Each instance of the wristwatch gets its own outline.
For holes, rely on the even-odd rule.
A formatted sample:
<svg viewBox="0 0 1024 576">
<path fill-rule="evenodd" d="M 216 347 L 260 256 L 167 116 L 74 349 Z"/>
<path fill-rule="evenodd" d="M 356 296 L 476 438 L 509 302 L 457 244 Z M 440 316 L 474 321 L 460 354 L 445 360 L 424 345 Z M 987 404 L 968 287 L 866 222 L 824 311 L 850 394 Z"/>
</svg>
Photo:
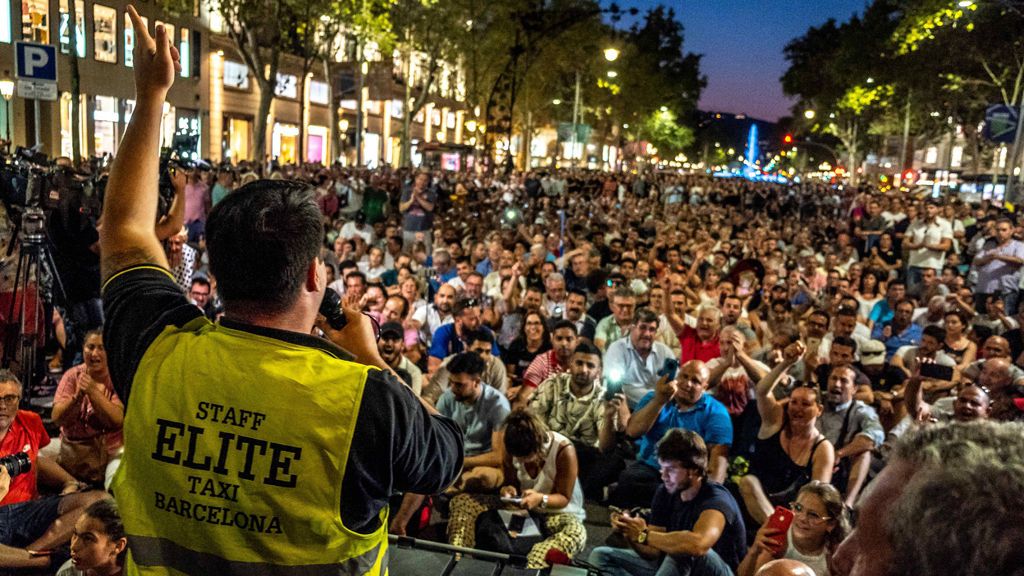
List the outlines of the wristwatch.
<svg viewBox="0 0 1024 576">
<path fill-rule="evenodd" d="M 637 543 L 641 544 L 645 544 L 647 540 L 648 536 L 648 532 L 649 533 L 647 528 L 646 528 L 638 535 L 637 542 Z"/>
<path fill-rule="evenodd" d="M 547 494 L 543 494 L 542 496 L 542 500 L 540 506 L 541 509 L 547 509 L 549 500 L 549 495 Z"/>
</svg>

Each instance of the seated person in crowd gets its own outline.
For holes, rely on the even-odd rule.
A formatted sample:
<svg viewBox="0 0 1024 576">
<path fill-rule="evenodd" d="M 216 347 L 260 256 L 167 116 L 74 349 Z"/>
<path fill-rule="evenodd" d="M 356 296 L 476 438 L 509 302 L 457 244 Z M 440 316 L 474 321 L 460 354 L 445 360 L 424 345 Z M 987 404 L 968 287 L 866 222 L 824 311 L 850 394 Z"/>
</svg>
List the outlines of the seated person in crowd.
<svg viewBox="0 0 1024 576">
<path fill-rule="evenodd" d="M 580 338 L 589 341 L 593 343 L 596 331 L 596 322 L 586 313 L 587 307 L 587 297 L 585 292 L 581 290 L 570 290 L 567 296 L 566 307 L 563 318 L 573 323 Z"/>
<path fill-rule="evenodd" d="M 684 363 L 694 359 L 707 362 L 721 355 L 720 346 L 719 331 L 721 324 L 721 314 L 717 307 L 708 303 L 702 304 L 696 309 L 696 318 L 680 314 L 675 305 L 675 299 L 680 296 L 674 291 L 668 304 L 665 304 L 664 314 L 675 331 L 680 342 L 681 351 L 680 362 Z"/>
<path fill-rule="evenodd" d="M 890 364 L 904 372 L 908 377 L 919 371 L 922 362 L 945 367 L 949 369 L 950 379 L 927 379 L 923 385 L 923 390 L 931 399 L 943 395 L 953 389 L 955 383 L 958 379 L 956 375 L 956 361 L 947 355 L 943 348 L 946 332 L 945 328 L 935 325 L 930 325 L 923 329 L 920 345 L 901 348 L 892 358 Z"/>
<path fill-rule="evenodd" d="M 615 455 L 606 454 L 615 442 L 615 430 L 613 420 L 604 416 L 610 403 L 604 401 L 605 390 L 601 383 L 601 352 L 592 344 L 584 342 L 577 346 L 568 363 L 568 371 L 553 375 L 541 383 L 530 401 L 530 408 L 554 431 L 566 436 L 573 442 L 579 463 L 579 477 L 585 493 L 589 496 L 599 497 L 601 489 L 613 480 L 608 472 L 617 476 L 619 469 L 607 461 Z"/>
<path fill-rule="evenodd" d="M 721 330 L 721 340 L 722 356 L 707 363 L 710 374 L 709 381 L 713 391 L 712 395 L 726 406 L 732 421 L 734 436 L 732 447 L 732 455 L 747 455 L 753 447 L 757 426 L 756 409 L 750 401 L 753 396 L 755 384 L 770 370 L 767 365 L 751 357 L 747 350 L 747 340 L 741 331 L 734 325 L 728 325 Z"/>
<path fill-rule="evenodd" d="M 612 513 L 612 529 L 622 534 L 629 544 L 627 549 L 602 546 L 592 551 L 588 560 L 604 573 L 614 576 L 657 576 L 677 574 L 696 576 L 731 576 L 738 565 L 746 547 L 744 522 L 737 503 L 727 489 L 709 477 L 708 466 L 709 450 L 697 432 L 681 429 L 672 429 L 657 443 L 657 457 L 661 480 L 650 504 L 651 510 L 649 519 L 628 512 Z"/>
<path fill-rule="evenodd" d="M 0 374 L 0 457 L 7 457 L 19 453 L 26 453 L 31 465 L 30 469 L 12 478 L 7 473 L 6 467 L 0 475 L 0 486 L 4 494 L 0 500 L 0 568 L 47 568 L 51 558 L 34 554 L 33 551 L 49 551 L 65 545 L 69 542 L 75 522 L 85 509 L 96 500 L 110 497 L 102 491 L 80 492 L 85 487 L 54 461 L 38 452 L 51 442 L 37 413 L 18 409 L 23 392 L 22 384 L 13 372 L 2 370 Z M 58 495 L 40 495 L 38 482 L 60 490 Z"/>
<path fill-rule="evenodd" d="M 850 530 L 850 525 L 841 494 L 828 483 L 815 480 L 800 489 L 795 499 L 786 506 L 794 513 L 794 519 L 787 532 L 776 532 L 767 521 L 760 528 L 753 544 L 736 572 L 737 576 L 762 576 L 767 573 L 760 571 L 776 557 L 801 562 L 809 572 L 789 572 L 803 576 L 828 576 L 831 557 Z"/>
<path fill-rule="evenodd" d="M 798 341 L 786 348 L 783 360 L 758 382 L 756 393 L 757 408 L 761 419 L 755 450 L 751 460 L 750 473 L 742 477 L 739 484 L 740 492 L 749 514 L 756 522 L 765 523 L 775 506 L 790 504 L 804 485 L 813 480 L 827 483 L 831 480 L 834 461 L 834 451 L 832 446 L 816 427 L 817 421 L 823 410 L 820 389 L 812 386 L 799 386 L 794 389 L 785 403 L 779 402 L 774 393 L 779 380 L 805 353 L 804 345 Z"/>
<path fill-rule="evenodd" d="M 871 452 L 884 442 L 884 433 L 874 409 L 861 401 L 854 398 L 855 388 L 855 374 L 851 366 L 833 368 L 829 378 L 825 409 L 817 420 L 817 428 L 835 448 L 836 471 L 833 475 L 832 484 L 843 492 L 845 504 L 852 507 L 865 483 L 870 470 Z"/>
<path fill-rule="evenodd" d="M 405 330 L 400 322 L 387 322 L 380 326 L 378 348 L 382 358 L 413 391 L 417 396 L 421 396 L 423 389 L 423 375 L 421 370 L 404 355 L 405 347 Z"/>
<path fill-rule="evenodd" d="M 890 360 L 900 347 L 919 344 L 922 334 L 922 327 L 911 321 L 914 310 L 913 300 L 904 299 L 897 304 L 891 320 L 887 322 L 882 322 L 875 325 L 872 331 L 872 338 L 883 342 L 886 347 L 886 360 Z"/>
<path fill-rule="evenodd" d="M 920 424 L 926 424 L 936 422 L 966 422 L 987 419 L 991 412 L 991 400 L 987 391 L 979 385 L 969 382 L 960 385 L 955 399 L 952 404 L 952 410 L 946 409 L 946 402 L 942 406 L 930 404 L 925 400 L 924 388 L 926 381 L 917 372 L 906 380 L 904 391 L 907 404 L 907 410 L 914 422 Z"/>
<path fill-rule="evenodd" d="M 622 507 L 644 505 L 659 486 L 659 469 L 656 452 L 657 443 L 670 429 L 680 428 L 697 432 L 709 449 L 708 473 L 713 481 L 723 482 L 726 476 L 728 452 L 733 439 L 732 425 L 725 406 L 705 392 L 708 386 L 709 372 L 705 364 L 699 361 L 691 361 L 681 367 L 675 380 L 658 379 L 654 390 L 646 394 L 630 417 L 627 426 L 627 436 L 639 439 L 639 449 L 636 461 L 630 463 L 621 475 L 610 499 L 612 503 Z"/>
<path fill-rule="evenodd" d="M 578 465 L 573 443 L 560 433 L 549 430 L 541 418 L 528 410 L 516 410 L 508 416 L 502 440 L 504 483 L 497 496 L 462 493 L 451 501 L 451 519 L 448 526 L 449 543 L 456 546 L 477 547 L 509 553 L 515 549 L 503 523 L 492 514 L 484 522 L 476 522 L 482 513 L 502 507 L 501 498 L 521 498 L 520 503 L 512 505 L 527 512 L 537 521 L 544 539 L 532 545 L 527 553 L 527 567 L 533 569 L 549 567 L 547 558 L 550 551 L 556 550 L 571 558 L 585 548 L 587 533 L 582 521 L 585 517 L 583 493 L 577 476 Z M 478 541 L 476 534 L 479 530 L 487 536 L 486 541 Z"/>
<path fill-rule="evenodd" d="M 630 288 L 624 286 L 616 289 L 611 298 L 611 308 L 612 314 L 597 323 L 594 342 L 602 351 L 606 351 L 610 345 L 628 334 L 633 321 L 637 302 L 636 297 Z"/>
<path fill-rule="evenodd" d="M 434 293 L 433 304 L 423 306 L 414 311 L 410 320 L 410 324 L 419 330 L 421 339 L 426 345 L 431 345 L 433 335 L 444 325 L 452 323 L 454 319 L 452 314 L 457 290 L 452 286 L 444 284 Z"/>
<path fill-rule="evenodd" d="M 654 386 L 658 379 L 657 373 L 662 367 L 666 359 L 675 358 L 670 349 L 663 344 L 655 340 L 658 324 L 658 315 L 646 308 L 637 310 L 627 337 L 614 342 L 609 346 L 604 358 L 604 379 L 606 387 L 616 392 L 624 392 L 630 407 L 635 406 Z"/>
<path fill-rule="evenodd" d="M 478 302 L 473 299 L 459 299 L 455 304 L 452 310 L 453 322 L 439 327 L 433 334 L 428 354 L 428 373 L 433 374 L 438 368 L 444 359 L 465 350 L 465 336 L 467 332 L 478 329 L 490 331 L 490 329 L 481 325 L 481 310 Z M 501 356 L 496 342 L 492 347 L 492 355 Z"/>
<path fill-rule="evenodd" d="M 507 395 L 508 378 L 504 363 L 492 353 L 495 340 L 495 336 L 493 332 L 479 329 L 465 332 L 466 351 L 477 353 L 484 362 L 485 367 L 481 376 L 481 382 Z M 445 359 L 438 368 L 431 376 L 423 392 L 423 398 L 435 405 L 443 392 L 449 388 L 449 379 L 450 375 L 448 367 L 454 356 Z"/>
<path fill-rule="evenodd" d="M 463 352 L 454 356 L 448 365 L 450 387 L 443 392 L 436 406 L 439 413 L 454 420 L 463 431 L 465 456 L 462 475 L 457 482 L 457 486 L 472 491 L 495 489 L 501 480 L 500 467 L 502 463 L 501 430 L 510 411 L 509 403 L 503 394 L 494 388 L 483 384 L 480 378 L 485 366 L 484 361 L 475 352 Z M 407 526 L 424 499 L 423 495 L 405 493 L 399 510 L 392 517 L 389 529 L 393 534 L 404 534 Z"/>
<path fill-rule="evenodd" d="M 524 317 L 524 321 L 520 333 L 504 352 L 502 358 L 506 365 L 506 369 L 511 380 L 510 390 L 515 389 L 515 394 L 510 392 L 511 400 L 518 397 L 519 390 L 523 387 L 523 378 L 527 369 L 536 358 L 545 354 L 551 349 L 551 341 L 545 318 L 541 312 L 527 312 Z"/>
<path fill-rule="evenodd" d="M 872 403 L 872 393 L 871 380 L 855 363 L 859 346 L 857 341 L 851 337 L 841 336 L 836 336 L 829 347 L 828 354 L 828 362 L 816 364 L 811 374 L 813 383 L 822 391 L 827 390 L 828 378 L 835 367 L 851 367 L 855 374 L 855 381 L 857 388 L 856 397 L 866 403 Z"/>
<path fill-rule="evenodd" d="M 524 406 L 529 403 L 539 384 L 552 376 L 568 371 L 571 366 L 570 362 L 579 341 L 575 324 L 567 320 L 558 320 L 552 328 L 550 337 L 551 349 L 535 357 L 523 374 L 522 386 L 515 390 L 511 387 L 508 392 L 510 402 Z"/>
<path fill-rule="evenodd" d="M 64 373 L 54 398 L 52 419 L 61 426 L 58 463 L 78 480 L 90 484 L 108 487 L 119 464 L 123 441 L 121 429 L 124 417 L 124 407 L 111 382 L 103 340 L 103 328 L 87 331 L 83 347 L 83 362 Z"/>
</svg>

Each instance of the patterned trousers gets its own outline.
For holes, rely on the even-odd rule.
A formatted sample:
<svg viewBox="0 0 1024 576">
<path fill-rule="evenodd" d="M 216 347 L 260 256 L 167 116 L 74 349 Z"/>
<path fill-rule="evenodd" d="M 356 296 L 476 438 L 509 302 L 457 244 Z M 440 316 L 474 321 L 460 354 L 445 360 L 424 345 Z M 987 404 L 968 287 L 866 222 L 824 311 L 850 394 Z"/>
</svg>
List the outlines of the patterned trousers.
<svg viewBox="0 0 1024 576">
<path fill-rule="evenodd" d="M 572 514 L 560 513 L 532 515 L 535 520 L 540 517 L 542 533 L 549 535 L 546 539 L 534 545 L 527 556 L 529 569 L 541 569 L 547 567 L 545 556 L 550 548 L 557 548 L 570 557 L 580 553 L 586 545 L 586 530 L 581 521 Z M 450 503 L 451 515 L 448 527 L 449 543 L 456 546 L 474 548 L 476 539 L 476 523 L 479 516 L 485 512 L 503 507 L 498 496 L 462 493 L 455 497 Z"/>
</svg>

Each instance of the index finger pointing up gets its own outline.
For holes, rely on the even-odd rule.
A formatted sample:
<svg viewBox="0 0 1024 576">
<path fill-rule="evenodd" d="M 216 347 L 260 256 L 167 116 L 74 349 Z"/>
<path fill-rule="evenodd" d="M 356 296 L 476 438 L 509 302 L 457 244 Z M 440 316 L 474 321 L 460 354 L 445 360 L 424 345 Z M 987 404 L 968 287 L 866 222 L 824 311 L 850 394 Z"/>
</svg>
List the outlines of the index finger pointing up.
<svg viewBox="0 0 1024 576">
<path fill-rule="evenodd" d="M 129 4 L 127 8 L 127 12 L 132 22 L 132 25 L 137 42 L 143 41 L 148 44 L 153 42 L 152 36 L 150 35 L 146 24 L 138 13 L 133 5 Z"/>
</svg>

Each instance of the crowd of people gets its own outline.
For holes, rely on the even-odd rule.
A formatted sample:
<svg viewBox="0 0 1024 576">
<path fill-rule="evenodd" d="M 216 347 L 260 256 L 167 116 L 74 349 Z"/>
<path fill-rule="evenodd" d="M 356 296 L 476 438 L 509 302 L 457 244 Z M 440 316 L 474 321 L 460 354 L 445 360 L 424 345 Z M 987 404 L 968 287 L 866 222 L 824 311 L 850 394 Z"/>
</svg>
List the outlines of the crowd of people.
<svg viewBox="0 0 1024 576">
<path fill-rule="evenodd" d="M 127 223 L 150 215 L 126 200 L 132 172 L 116 161 L 101 240 L 107 328 L 86 333 L 79 365 L 64 373 L 50 416 L 60 427 L 59 448 L 53 448 L 39 416 L 18 407 L 24 390 L 14 373 L 0 371 L 0 457 L 26 451 L 33 467 L 19 476 L 0 466 L 0 567 L 57 570 L 61 551 L 72 558 L 61 574 L 117 574 L 129 549 L 135 563 L 186 571 L 206 542 L 133 512 L 151 504 L 169 516 L 267 534 L 295 529 L 289 517 L 232 512 L 245 480 L 291 489 L 300 481 L 297 463 L 310 449 L 243 435 L 311 425 L 318 441 L 344 444 L 358 484 L 326 456 L 311 470 L 343 487 L 341 512 L 353 574 L 380 569 L 384 554 L 351 534 L 445 535 L 451 544 L 525 555 L 532 569 L 575 557 L 609 574 L 1018 574 L 1024 534 L 1009 522 L 1022 505 L 1024 390 L 1024 310 L 1019 307 L 1024 251 L 1021 219 L 1001 205 L 834 184 L 777 184 L 650 170 L 632 174 L 550 169 L 500 174 L 310 166 L 225 165 L 176 177 L 176 201 L 157 232 Z M 308 501 L 268 491 L 275 505 L 289 503 L 321 525 L 329 525 L 338 489 L 306 483 Z M 311 327 L 324 287 L 339 293 L 346 320 L 377 344 L 369 346 L 321 318 Z M 268 539 L 239 557 L 270 564 L 310 553 L 298 530 L 285 547 Z M 613 538 L 588 544 L 587 503 L 609 509 Z M 318 246 L 306 260 L 288 260 L 290 279 L 267 277 L 268 263 L 303 242 Z M 361 383 L 356 387 L 288 388 L 296 381 L 324 379 L 321 362 Z M 246 395 L 244 365 L 257 365 L 278 384 Z M 184 387 L 177 408 L 155 394 L 167 377 Z M 245 538 L 219 533 L 215 545 L 237 552 Z M 319 230 L 291 227 L 290 212 L 304 212 Z M 289 360 L 299 375 L 274 370 L 264 354 Z M 175 466 L 169 473 L 140 472 L 148 458 Z M 200 425 L 233 425 L 216 441 Z M 298 292 L 297 300 L 272 302 L 274 292 Z M 194 376 L 219 382 L 216 391 L 190 382 Z M 390 431 L 385 443 L 363 417 Z M 106 493 L 112 482 L 125 522 Z M 261 410 L 235 408 L 240 396 Z M 272 423 L 268 415 L 283 410 L 288 419 Z M 170 491 L 191 485 L 183 499 Z"/>
</svg>

